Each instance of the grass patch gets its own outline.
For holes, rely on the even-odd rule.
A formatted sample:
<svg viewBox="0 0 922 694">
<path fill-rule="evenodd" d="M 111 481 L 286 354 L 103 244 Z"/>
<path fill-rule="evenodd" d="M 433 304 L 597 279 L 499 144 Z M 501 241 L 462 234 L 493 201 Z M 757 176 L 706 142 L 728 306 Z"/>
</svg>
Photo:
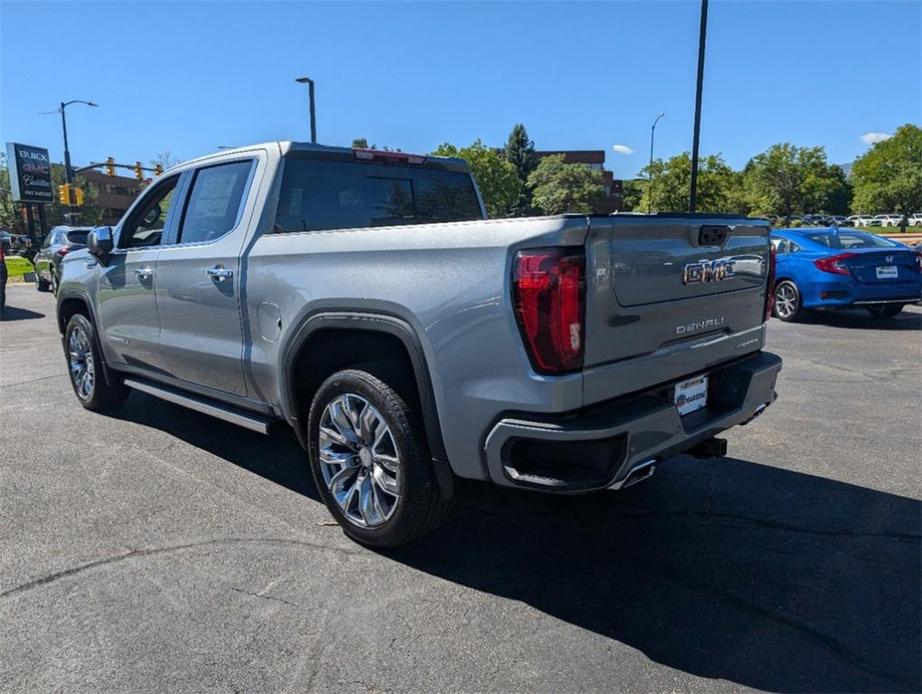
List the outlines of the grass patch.
<svg viewBox="0 0 922 694">
<path fill-rule="evenodd" d="M 19 257 L 6 257 L 5 262 L 9 278 L 21 277 L 27 273 L 30 273 L 34 271 L 34 267 L 27 259 Z"/>
</svg>

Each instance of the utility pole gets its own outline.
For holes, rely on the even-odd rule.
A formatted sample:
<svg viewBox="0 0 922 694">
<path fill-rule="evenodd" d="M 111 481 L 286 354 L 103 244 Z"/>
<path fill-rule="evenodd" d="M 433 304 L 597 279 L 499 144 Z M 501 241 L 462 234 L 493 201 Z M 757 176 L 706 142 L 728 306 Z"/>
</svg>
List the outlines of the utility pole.
<svg viewBox="0 0 922 694">
<path fill-rule="evenodd" d="M 653 161 L 655 128 L 659 120 L 666 114 L 660 113 L 654 121 L 651 127 L 650 154 L 648 173 L 649 186 L 648 197 L 647 213 L 650 214 L 652 205 L 653 185 Z"/>
<path fill-rule="evenodd" d="M 689 212 L 693 214 L 696 212 L 700 125 L 702 94 L 704 70 L 708 4 L 708 0 L 701 0 L 701 11 L 699 33 L 696 96 L 691 167 L 691 176 L 689 206 Z"/>
<path fill-rule="evenodd" d="M 307 84 L 309 93 L 309 112 L 311 136 L 311 143 L 315 145 L 317 141 L 316 132 L 315 97 L 315 85 L 314 80 L 306 76 L 303 76 L 295 79 L 296 82 L 302 84 Z"/>
<path fill-rule="evenodd" d="M 70 191 L 72 182 L 73 173 L 71 165 L 66 122 L 66 107 L 77 102 L 92 107 L 98 106 L 95 102 L 80 100 L 73 100 L 65 102 L 60 102 L 59 111 L 61 115 L 64 145 L 64 176 L 68 191 Z M 72 213 L 72 205 L 68 204 L 66 207 L 66 221 L 70 222 L 70 216 Z"/>
</svg>

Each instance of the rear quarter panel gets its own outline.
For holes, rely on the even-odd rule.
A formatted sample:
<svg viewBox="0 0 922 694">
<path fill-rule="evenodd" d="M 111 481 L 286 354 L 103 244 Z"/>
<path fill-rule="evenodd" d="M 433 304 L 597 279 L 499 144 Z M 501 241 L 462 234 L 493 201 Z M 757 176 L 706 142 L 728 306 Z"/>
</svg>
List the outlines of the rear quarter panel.
<svg viewBox="0 0 922 694">
<path fill-rule="evenodd" d="M 253 382 L 268 401 L 281 404 L 283 378 L 280 368 L 286 344 L 306 318 L 321 311 L 376 312 L 398 317 L 410 325 L 418 337 L 428 367 L 446 451 L 455 472 L 465 477 L 487 478 L 481 459 L 482 436 L 499 413 L 510 409 L 548 412 L 575 409 L 581 405 L 582 375 L 545 378 L 533 373 L 510 306 L 510 258 L 518 248 L 551 245 L 582 245 L 587 231 L 586 219 L 558 217 L 260 235 L 247 254 L 246 287 L 247 323 L 251 338 L 250 365 Z M 275 304 L 283 327 L 277 340 L 260 325 L 259 314 Z"/>
</svg>

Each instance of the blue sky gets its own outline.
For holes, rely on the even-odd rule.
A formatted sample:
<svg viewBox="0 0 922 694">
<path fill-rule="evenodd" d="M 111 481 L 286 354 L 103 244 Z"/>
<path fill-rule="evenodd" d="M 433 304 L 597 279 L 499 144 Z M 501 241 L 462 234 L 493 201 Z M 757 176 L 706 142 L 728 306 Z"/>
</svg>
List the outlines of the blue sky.
<svg viewBox="0 0 922 694">
<path fill-rule="evenodd" d="M 354 136 L 407 151 L 428 151 L 446 140 L 463 146 L 476 138 L 501 146 L 514 123 L 524 122 L 539 149 L 606 149 L 608 166 L 621 178 L 635 174 L 647 162 L 650 124 L 661 110 L 667 114 L 657 127 L 656 155 L 667 156 L 691 148 L 699 6 L 697 2 L 296 3 L 199 2 L 15 3 L 0 3 L 0 140 L 47 146 L 56 161 L 62 158 L 60 119 L 36 114 L 69 99 L 95 100 L 101 108 L 68 107 L 71 152 L 75 167 L 110 155 L 121 161 L 148 160 L 167 150 L 182 159 L 213 151 L 219 145 L 238 145 L 273 139 L 307 139 L 306 90 L 292 79 L 304 73 L 317 80 L 318 136 L 322 143 L 348 145 Z M 722 153 L 730 164 L 739 168 L 754 154 L 779 141 L 826 146 L 831 162 L 846 163 L 867 149 L 863 133 L 889 133 L 904 122 L 922 123 L 922 2 L 725 2 L 711 2 L 701 141 L 702 153 Z M 615 143 L 635 150 L 627 156 L 612 151 Z"/>
</svg>

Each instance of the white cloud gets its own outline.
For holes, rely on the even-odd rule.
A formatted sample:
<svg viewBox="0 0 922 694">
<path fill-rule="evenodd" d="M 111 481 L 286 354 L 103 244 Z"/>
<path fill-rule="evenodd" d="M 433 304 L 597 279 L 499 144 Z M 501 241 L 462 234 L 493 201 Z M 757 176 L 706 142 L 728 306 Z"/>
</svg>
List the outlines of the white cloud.
<svg viewBox="0 0 922 694">
<path fill-rule="evenodd" d="M 893 134 L 880 132 L 868 132 L 860 135 L 860 140 L 866 144 L 871 145 L 884 141 L 891 138 Z"/>
<path fill-rule="evenodd" d="M 626 145 L 620 144 L 616 144 L 611 147 L 616 153 L 624 155 L 629 155 L 634 153 L 634 150 L 630 147 Z"/>
</svg>

